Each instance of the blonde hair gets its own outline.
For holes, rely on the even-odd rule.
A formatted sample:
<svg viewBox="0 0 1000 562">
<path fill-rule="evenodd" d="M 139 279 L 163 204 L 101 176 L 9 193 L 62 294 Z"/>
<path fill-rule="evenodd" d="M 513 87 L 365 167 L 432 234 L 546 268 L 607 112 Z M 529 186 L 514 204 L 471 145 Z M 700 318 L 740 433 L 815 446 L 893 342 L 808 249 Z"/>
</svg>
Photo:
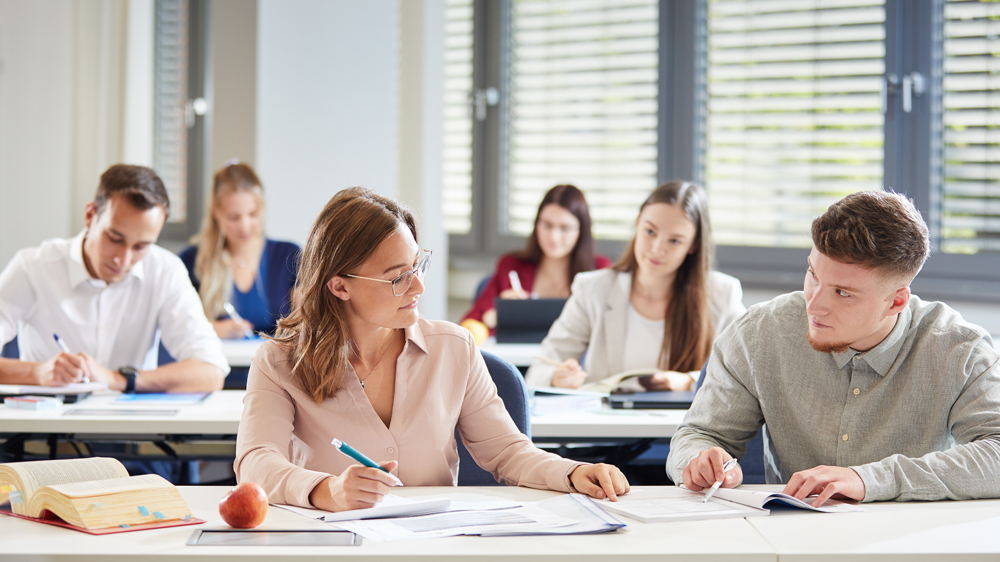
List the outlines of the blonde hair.
<svg viewBox="0 0 1000 562">
<path fill-rule="evenodd" d="M 364 188 L 355 187 L 340 191 L 328 202 L 313 224 L 301 258 L 292 311 L 278 322 L 274 341 L 290 351 L 293 375 L 301 382 L 303 390 L 318 403 L 333 397 L 343 386 L 351 353 L 349 328 L 345 304 L 328 289 L 327 282 L 335 276 L 353 272 L 373 254 L 381 243 L 392 235 L 403 225 L 417 238 L 413 214 L 402 204 Z"/>
<path fill-rule="evenodd" d="M 223 303 L 230 299 L 233 285 L 233 280 L 225 237 L 215 217 L 214 211 L 220 204 L 223 197 L 235 192 L 248 192 L 254 195 L 262 216 L 264 207 L 262 186 L 253 169 L 247 164 L 236 162 L 227 165 L 216 172 L 214 178 L 211 205 L 206 210 L 201 231 L 190 240 L 198 249 L 195 265 L 195 274 L 200 283 L 199 294 L 206 316 L 210 319 L 215 319 L 223 313 Z M 263 238 L 263 227 L 259 235 Z"/>
</svg>

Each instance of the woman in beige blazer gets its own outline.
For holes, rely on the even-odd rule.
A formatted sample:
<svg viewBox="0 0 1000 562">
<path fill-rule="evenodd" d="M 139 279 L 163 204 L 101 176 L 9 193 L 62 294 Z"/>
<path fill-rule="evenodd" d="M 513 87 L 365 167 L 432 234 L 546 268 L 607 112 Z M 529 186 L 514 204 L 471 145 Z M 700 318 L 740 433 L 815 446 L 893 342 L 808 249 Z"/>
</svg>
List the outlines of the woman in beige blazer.
<svg viewBox="0 0 1000 562">
<path fill-rule="evenodd" d="M 556 368 L 545 362 L 534 363 L 527 373 L 527 384 L 534 387 L 552 386 L 574 388 L 623 372 L 642 369 L 657 373 L 637 381 L 647 390 L 689 390 L 709 355 L 714 337 L 745 311 L 740 282 L 733 277 L 711 270 L 714 251 L 707 214 L 705 191 L 695 183 L 674 181 L 660 186 L 642 204 L 636 226 L 636 234 L 617 264 L 611 269 L 578 274 L 573 284 L 571 296 L 542 344 L 542 356 L 561 365 Z M 584 366 L 579 363 L 586 353 Z"/>
<path fill-rule="evenodd" d="M 417 307 L 431 253 L 418 247 L 413 214 L 394 201 L 359 187 L 335 194 L 314 223 L 302 257 L 292 313 L 279 321 L 276 337 L 263 345 L 252 361 L 238 436 L 235 466 L 238 481 L 255 481 L 265 489 L 271 502 L 335 511 L 371 507 L 389 491 L 395 477 L 381 469 L 362 467 L 330 444 L 334 437 L 350 445 L 396 475 L 406 485 L 455 485 L 459 468 L 455 428 L 478 464 L 503 483 L 612 498 L 629 491 L 625 477 L 612 465 L 578 463 L 538 449 L 515 426 L 500 398 L 470 333 L 456 324 L 419 318 Z"/>
</svg>

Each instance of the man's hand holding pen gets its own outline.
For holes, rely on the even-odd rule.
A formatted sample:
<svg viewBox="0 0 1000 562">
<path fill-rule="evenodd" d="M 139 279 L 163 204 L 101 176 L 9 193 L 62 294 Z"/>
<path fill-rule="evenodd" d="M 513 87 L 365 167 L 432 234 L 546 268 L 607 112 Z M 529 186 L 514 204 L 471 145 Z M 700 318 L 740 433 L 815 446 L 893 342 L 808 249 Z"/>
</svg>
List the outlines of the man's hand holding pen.
<svg viewBox="0 0 1000 562">
<path fill-rule="evenodd" d="M 683 484 L 692 491 L 700 491 L 710 488 L 717 482 L 721 482 L 721 487 L 728 488 L 734 488 L 742 482 L 743 476 L 741 467 L 737 464 L 730 470 L 726 472 L 725 463 L 733 459 L 726 451 L 719 447 L 713 447 L 702 451 L 688 463 L 683 472 Z"/>
</svg>

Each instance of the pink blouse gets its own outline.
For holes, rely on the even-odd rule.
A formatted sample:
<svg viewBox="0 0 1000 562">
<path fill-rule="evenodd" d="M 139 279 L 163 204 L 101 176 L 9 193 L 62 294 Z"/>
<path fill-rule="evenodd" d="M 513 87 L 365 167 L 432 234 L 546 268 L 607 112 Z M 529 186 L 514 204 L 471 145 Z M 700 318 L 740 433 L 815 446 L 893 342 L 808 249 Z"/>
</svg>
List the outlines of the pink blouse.
<svg viewBox="0 0 1000 562">
<path fill-rule="evenodd" d="M 252 361 L 237 442 L 235 470 L 239 482 L 252 481 L 262 485 L 271 502 L 311 507 L 308 494 L 325 478 L 339 473 L 355 462 L 329 445 L 333 437 L 344 441 L 377 462 L 398 460 L 396 473 L 406 486 L 456 485 L 460 465 L 454 433 L 456 427 L 475 461 L 505 484 L 567 492 L 574 491 L 568 476 L 580 464 L 540 450 L 516 428 L 500 399 L 480 353 L 468 331 L 449 322 L 421 320 L 405 330 L 406 342 L 397 362 L 391 423 L 387 428 L 371 406 L 350 364 L 344 388 L 334 397 L 317 405 L 291 374 L 290 355 L 274 342 L 265 342 Z"/>
</svg>

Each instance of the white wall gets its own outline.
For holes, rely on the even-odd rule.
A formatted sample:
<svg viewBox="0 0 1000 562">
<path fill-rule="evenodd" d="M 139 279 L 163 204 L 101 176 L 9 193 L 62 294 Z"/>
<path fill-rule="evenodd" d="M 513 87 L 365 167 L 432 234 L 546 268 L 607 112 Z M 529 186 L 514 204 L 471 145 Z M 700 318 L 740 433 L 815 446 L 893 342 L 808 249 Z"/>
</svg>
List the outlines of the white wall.
<svg viewBox="0 0 1000 562">
<path fill-rule="evenodd" d="M 361 185 L 391 196 L 396 196 L 398 51 L 398 3 L 392 0 L 304 0 L 295 2 L 260 0 L 258 7 L 257 138 L 257 170 L 267 186 L 267 229 L 272 237 L 303 243 L 314 218 L 332 195 L 343 188 Z"/>
<path fill-rule="evenodd" d="M 426 179 L 426 174 L 435 174 L 435 164 L 423 161 L 422 143 L 409 141 L 405 150 L 419 151 L 417 172 L 414 182 L 401 191 L 399 184 L 401 122 L 418 135 L 435 130 L 435 112 L 422 103 L 402 109 L 419 115 L 401 118 L 400 83 L 400 0 L 303 0 L 292 3 L 279 0 L 258 0 L 257 59 L 256 167 L 266 187 L 268 235 L 303 244 L 313 220 L 326 202 L 340 189 L 359 185 L 402 199 L 417 210 L 421 243 L 436 250 L 434 275 L 440 284 L 431 283 L 421 302 L 421 313 L 428 318 L 445 318 L 445 289 L 446 239 L 440 220 L 439 179 Z M 429 76 L 440 76 L 443 60 L 434 60 L 418 73 L 417 83 Z M 437 19 L 427 19 L 438 28 L 443 28 L 443 5 L 437 1 L 427 4 L 429 11 L 437 7 Z M 425 37 L 421 36 L 410 40 L 422 45 Z"/>
<path fill-rule="evenodd" d="M 72 118 L 73 4 L 65 0 L 0 0 L 0 264 L 6 264 L 19 248 L 36 245 L 46 238 L 65 236 L 71 234 L 71 147 L 73 131 Z"/>
</svg>

